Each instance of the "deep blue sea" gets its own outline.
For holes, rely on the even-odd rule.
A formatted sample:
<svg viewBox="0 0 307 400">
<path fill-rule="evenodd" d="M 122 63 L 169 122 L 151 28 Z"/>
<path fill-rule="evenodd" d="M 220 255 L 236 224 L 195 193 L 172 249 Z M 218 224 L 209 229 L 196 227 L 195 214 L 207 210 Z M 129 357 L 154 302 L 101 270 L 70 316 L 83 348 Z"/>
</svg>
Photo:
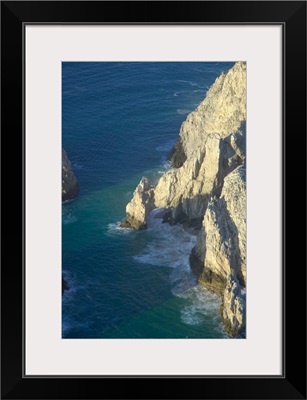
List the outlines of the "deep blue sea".
<svg viewBox="0 0 307 400">
<path fill-rule="evenodd" d="M 63 62 L 62 67 L 62 141 L 80 185 L 80 194 L 76 200 L 62 206 L 62 264 L 63 274 L 69 285 L 69 290 L 64 293 L 62 304 L 62 338 L 225 338 L 219 315 L 220 299 L 198 285 L 189 267 L 189 253 L 197 238 L 178 225 L 172 227 L 151 215 L 148 230 L 138 232 L 119 228 L 119 223 L 125 216 L 125 207 L 142 176 L 146 176 L 155 182 L 170 167 L 166 156 L 177 140 L 180 128 L 188 113 L 194 110 L 205 97 L 207 91 L 218 76 L 232 67 L 234 63 L 158 62 L 99 62 Z"/>
</svg>

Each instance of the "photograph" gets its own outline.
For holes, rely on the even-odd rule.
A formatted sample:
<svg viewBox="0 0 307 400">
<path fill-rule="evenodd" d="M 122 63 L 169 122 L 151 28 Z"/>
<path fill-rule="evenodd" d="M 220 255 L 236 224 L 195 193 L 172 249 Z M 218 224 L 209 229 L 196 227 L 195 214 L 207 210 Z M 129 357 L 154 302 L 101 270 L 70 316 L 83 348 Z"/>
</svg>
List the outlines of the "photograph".
<svg viewBox="0 0 307 400">
<path fill-rule="evenodd" d="M 62 62 L 62 339 L 246 339 L 246 287 L 247 279 L 246 256 L 246 88 L 247 62 L 241 60 L 222 62 Z"/>
<path fill-rule="evenodd" d="M 306 26 L 306 1 L 200 1 L 196 2 L 36 1 L 9 1 L 1 1 L 1 146 L 3 150 L 2 196 L 1 317 L 1 399 L 229 399 L 306 399 L 306 237 L 296 233 L 305 211 L 298 208 L 297 182 L 306 183 Z M 304 190 L 300 192 L 300 204 L 306 204 Z M 300 316 L 293 312 L 299 304 Z"/>
</svg>

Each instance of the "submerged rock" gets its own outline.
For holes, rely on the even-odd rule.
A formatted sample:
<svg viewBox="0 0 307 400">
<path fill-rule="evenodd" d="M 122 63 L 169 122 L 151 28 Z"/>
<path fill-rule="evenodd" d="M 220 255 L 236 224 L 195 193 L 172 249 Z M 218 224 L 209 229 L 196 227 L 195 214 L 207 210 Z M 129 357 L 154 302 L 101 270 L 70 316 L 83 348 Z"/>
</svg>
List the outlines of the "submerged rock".
<svg viewBox="0 0 307 400">
<path fill-rule="evenodd" d="M 62 149 L 62 202 L 70 201 L 71 200 L 75 199 L 78 195 L 79 191 L 79 187 L 78 182 L 74 173 L 72 169 L 70 160 L 68 158 L 66 153 L 64 149 Z"/>
</svg>

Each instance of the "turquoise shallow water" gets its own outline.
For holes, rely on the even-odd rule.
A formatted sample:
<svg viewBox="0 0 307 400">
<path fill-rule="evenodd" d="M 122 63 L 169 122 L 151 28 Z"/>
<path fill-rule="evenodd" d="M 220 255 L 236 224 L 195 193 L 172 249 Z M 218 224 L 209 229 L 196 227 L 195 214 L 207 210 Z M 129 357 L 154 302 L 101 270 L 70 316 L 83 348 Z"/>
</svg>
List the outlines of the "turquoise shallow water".
<svg viewBox="0 0 307 400">
<path fill-rule="evenodd" d="M 141 177 L 145 175 L 156 181 L 168 167 L 167 154 L 177 139 L 181 124 L 189 113 L 204 99 L 206 92 L 220 73 L 229 69 L 234 63 L 63 63 L 62 70 L 62 134 L 63 146 L 67 152 L 80 185 L 80 194 L 77 200 L 62 207 L 62 269 L 70 289 L 64 293 L 62 305 L 62 338 L 226 338 L 219 320 L 219 301 L 216 297 L 197 285 L 188 263 L 189 253 L 195 242 L 195 236 L 183 230 L 180 225 L 170 227 L 152 214 L 148 231 L 136 232 L 119 228 L 118 224 L 125 216 L 125 207 Z"/>
</svg>

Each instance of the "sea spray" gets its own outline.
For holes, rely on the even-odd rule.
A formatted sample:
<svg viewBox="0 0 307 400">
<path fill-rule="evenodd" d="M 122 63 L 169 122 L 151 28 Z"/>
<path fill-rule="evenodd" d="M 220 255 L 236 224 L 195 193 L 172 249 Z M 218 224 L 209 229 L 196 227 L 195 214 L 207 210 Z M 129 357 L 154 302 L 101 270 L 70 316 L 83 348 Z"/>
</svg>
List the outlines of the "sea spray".
<svg viewBox="0 0 307 400">
<path fill-rule="evenodd" d="M 190 253 L 196 242 L 196 236 L 192 229 L 186 229 L 180 224 L 172 226 L 162 220 L 159 216 L 163 210 L 161 209 L 156 209 L 151 212 L 149 216 L 147 232 L 151 237 L 150 241 L 142 252 L 133 258 L 144 265 L 148 264 L 160 267 L 168 267 L 171 269 L 169 275 L 169 284 L 173 295 L 185 300 L 185 304 L 181 309 L 181 319 L 183 323 L 190 325 L 211 324 L 219 328 L 221 332 L 223 331 L 219 316 L 220 300 L 218 296 L 197 284 L 197 280 L 190 267 L 189 262 Z"/>
</svg>

